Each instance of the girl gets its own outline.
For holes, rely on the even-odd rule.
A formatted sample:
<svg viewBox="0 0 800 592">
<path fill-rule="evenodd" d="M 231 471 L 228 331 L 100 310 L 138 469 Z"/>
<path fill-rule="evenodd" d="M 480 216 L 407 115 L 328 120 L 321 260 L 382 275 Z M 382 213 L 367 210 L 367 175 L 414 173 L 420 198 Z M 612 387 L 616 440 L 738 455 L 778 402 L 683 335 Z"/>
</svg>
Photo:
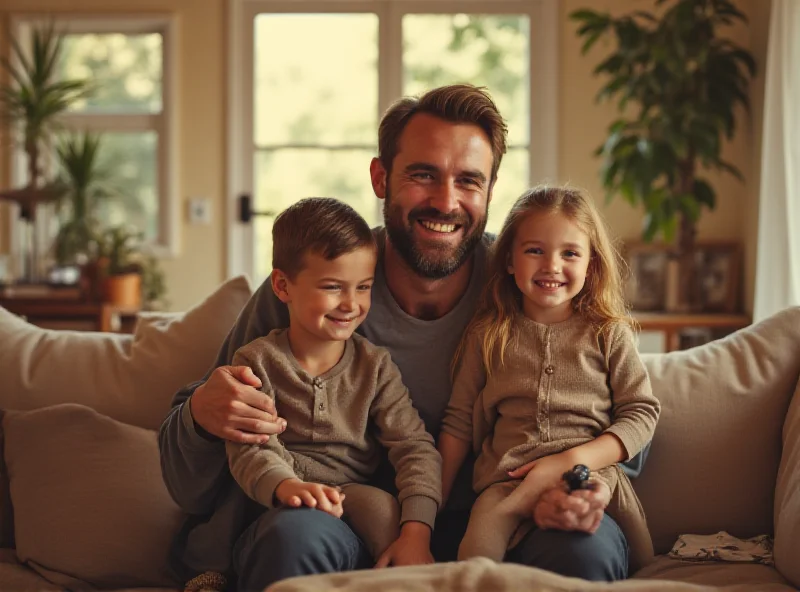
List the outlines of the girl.
<svg viewBox="0 0 800 592">
<path fill-rule="evenodd" d="M 631 570 L 642 566 L 654 555 L 642 508 L 618 462 L 631 458 L 652 438 L 661 406 L 652 394 L 647 373 L 638 356 L 631 319 L 625 307 L 621 265 L 606 228 L 590 197 L 578 189 L 542 186 L 524 193 L 512 208 L 493 247 L 492 268 L 477 313 L 466 330 L 455 359 L 453 392 L 444 421 L 438 447 L 443 459 L 443 493 L 446 498 L 471 445 L 477 456 L 472 484 L 479 495 L 471 514 L 468 528 L 459 550 L 459 559 L 482 555 L 501 562 L 515 532 L 525 519 L 531 517 L 539 494 L 559 483 L 562 475 L 579 463 L 590 467 L 594 478 L 606 482 L 613 495 L 607 511 L 621 527 L 631 549 Z"/>
</svg>

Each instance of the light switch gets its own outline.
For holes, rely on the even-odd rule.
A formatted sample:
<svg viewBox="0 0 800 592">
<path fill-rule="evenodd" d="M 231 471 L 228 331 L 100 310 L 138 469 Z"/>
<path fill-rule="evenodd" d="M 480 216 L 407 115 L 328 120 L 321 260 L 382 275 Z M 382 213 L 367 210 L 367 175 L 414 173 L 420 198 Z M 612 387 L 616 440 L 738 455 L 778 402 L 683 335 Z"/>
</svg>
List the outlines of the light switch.
<svg viewBox="0 0 800 592">
<path fill-rule="evenodd" d="M 209 198 L 198 197 L 194 197 L 188 199 L 188 222 L 191 224 L 201 224 L 206 225 L 211 223 L 211 204 Z"/>
</svg>

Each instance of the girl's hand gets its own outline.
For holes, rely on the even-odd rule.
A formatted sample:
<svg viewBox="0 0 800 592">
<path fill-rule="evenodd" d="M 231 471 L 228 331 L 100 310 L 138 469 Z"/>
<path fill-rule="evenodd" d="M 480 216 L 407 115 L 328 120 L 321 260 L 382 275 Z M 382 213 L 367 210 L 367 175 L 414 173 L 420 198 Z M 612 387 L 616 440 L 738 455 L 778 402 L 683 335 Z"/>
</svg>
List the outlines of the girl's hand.
<svg viewBox="0 0 800 592">
<path fill-rule="evenodd" d="M 385 550 L 376 563 L 375 568 L 379 569 L 389 566 L 404 566 L 430 564 L 434 563 L 434 559 L 430 551 L 430 544 L 431 530 L 427 525 L 419 522 L 407 522 L 402 525 L 400 536 Z"/>
<path fill-rule="evenodd" d="M 336 488 L 316 483 L 309 483 L 296 479 L 286 479 L 279 484 L 275 490 L 275 497 L 285 506 L 297 508 L 303 505 L 321 510 L 337 518 L 341 518 L 343 511 L 342 502 L 346 496 Z"/>
<path fill-rule="evenodd" d="M 571 461 L 565 454 L 556 454 L 532 461 L 508 473 L 510 477 L 517 479 L 523 479 L 523 481 L 504 503 L 511 512 L 520 516 L 530 517 L 541 495 L 546 491 L 560 484 L 564 472 L 572 468 Z"/>
<path fill-rule="evenodd" d="M 544 492 L 537 501 L 533 510 L 533 518 L 538 528 L 594 533 L 598 528 L 611 498 L 611 492 L 608 486 L 603 482 L 589 479 L 594 488 L 578 490 L 569 493 L 566 484 L 560 484 Z"/>
</svg>

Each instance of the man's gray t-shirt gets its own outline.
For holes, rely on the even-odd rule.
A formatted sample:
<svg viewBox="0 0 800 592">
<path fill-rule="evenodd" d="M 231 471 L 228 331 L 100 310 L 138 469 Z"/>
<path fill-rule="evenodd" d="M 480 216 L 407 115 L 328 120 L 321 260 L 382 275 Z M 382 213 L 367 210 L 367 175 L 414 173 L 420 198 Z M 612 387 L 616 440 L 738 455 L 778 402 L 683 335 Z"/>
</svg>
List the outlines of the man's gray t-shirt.
<svg viewBox="0 0 800 592">
<path fill-rule="evenodd" d="M 409 389 L 412 399 L 430 433 L 436 438 L 451 392 L 451 361 L 466 327 L 474 313 L 486 278 L 488 239 L 484 238 L 476 249 L 471 277 L 465 293 L 452 310 L 442 317 L 434 320 L 421 320 L 411 316 L 402 310 L 387 287 L 382 261 L 378 266 L 372 293 L 372 304 L 369 314 L 358 331 L 373 343 L 388 349 L 393 360 L 400 369 L 403 381 Z M 385 234 L 382 230 L 377 232 L 378 244 L 383 244 Z"/>
</svg>

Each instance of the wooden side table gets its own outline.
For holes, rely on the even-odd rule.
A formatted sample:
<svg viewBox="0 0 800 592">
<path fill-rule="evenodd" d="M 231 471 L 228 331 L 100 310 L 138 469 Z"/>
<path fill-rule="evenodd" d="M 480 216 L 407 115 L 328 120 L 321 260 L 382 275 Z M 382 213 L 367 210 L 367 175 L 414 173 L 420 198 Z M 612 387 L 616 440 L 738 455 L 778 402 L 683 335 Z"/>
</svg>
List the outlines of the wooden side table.
<svg viewBox="0 0 800 592">
<path fill-rule="evenodd" d="M 61 321 L 90 322 L 95 331 L 108 332 L 131 332 L 136 316 L 140 312 L 140 308 L 121 307 L 107 303 L 68 299 L 56 297 L 39 296 L 35 297 L 13 296 L 0 296 L 0 305 L 14 314 L 25 317 L 29 322 L 35 325 L 49 321 Z"/>
<path fill-rule="evenodd" d="M 664 333 L 665 339 L 666 352 L 681 350 L 680 337 L 681 331 L 694 328 L 715 329 L 723 329 L 733 331 L 743 328 L 751 324 L 751 319 L 748 315 L 740 314 L 717 314 L 711 313 L 689 314 L 634 312 L 633 315 L 643 331 L 652 331 Z"/>
</svg>

